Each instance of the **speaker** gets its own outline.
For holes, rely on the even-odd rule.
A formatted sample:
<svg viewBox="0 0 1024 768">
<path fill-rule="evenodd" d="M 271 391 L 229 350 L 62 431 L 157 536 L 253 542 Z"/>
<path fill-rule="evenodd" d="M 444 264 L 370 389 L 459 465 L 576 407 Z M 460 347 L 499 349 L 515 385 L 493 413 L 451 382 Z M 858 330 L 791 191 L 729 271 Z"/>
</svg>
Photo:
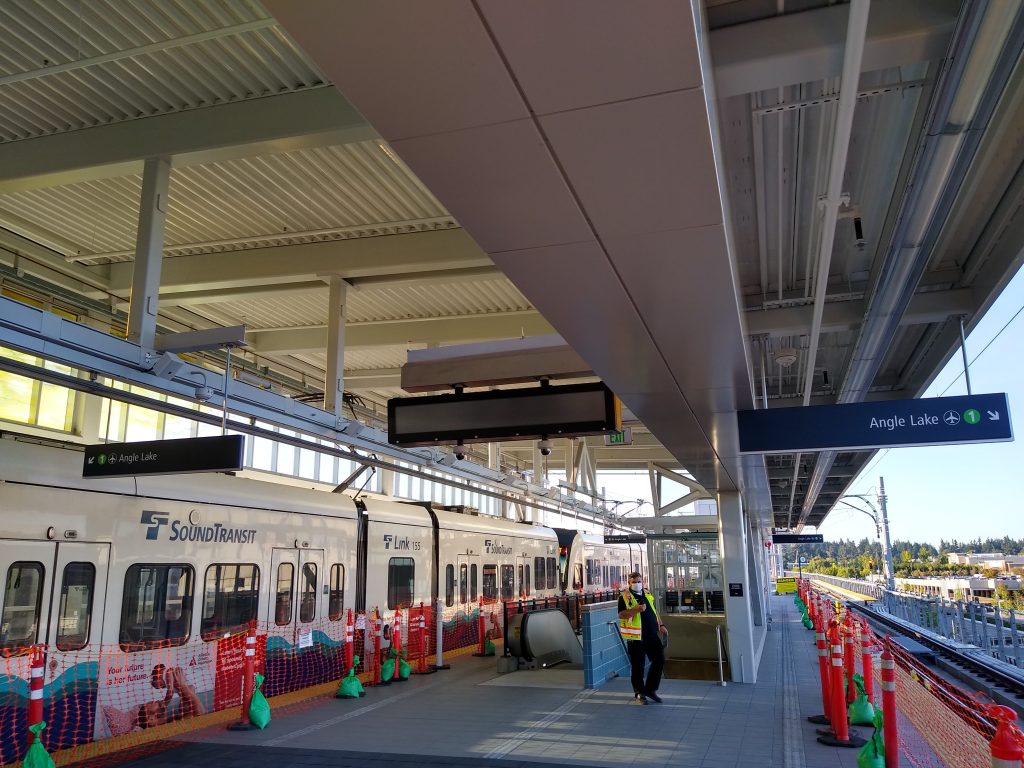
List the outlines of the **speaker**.
<svg viewBox="0 0 1024 768">
<path fill-rule="evenodd" d="M 182 360 L 172 353 L 163 353 L 157 362 L 151 370 L 151 372 L 161 378 L 172 380 L 176 375 L 185 365 Z"/>
</svg>

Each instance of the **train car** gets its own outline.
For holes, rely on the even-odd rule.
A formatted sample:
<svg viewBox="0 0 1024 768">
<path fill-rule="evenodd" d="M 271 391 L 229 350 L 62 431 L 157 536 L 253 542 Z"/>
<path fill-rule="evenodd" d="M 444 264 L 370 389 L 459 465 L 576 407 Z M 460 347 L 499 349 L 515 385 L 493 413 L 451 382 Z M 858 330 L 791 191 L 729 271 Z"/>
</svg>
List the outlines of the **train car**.
<svg viewBox="0 0 1024 768">
<path fill-rule="evenodd" d="M 618 589 L 628 571 L 642 566 L 642 554 L 625 545 L 604 545 L 600 537 L 448 510 L 428 504 L 371 499 L 364 501 L 341 495 L 223 475 L 82 479 L 82 451 L 0 438 L 0 570 L 5 577 L 0 616 L 0 763 L 14 761 L 24 746 L 31 645 L 45 645 L 46 745 L 55 750 L 238 704 L 237 675 L 243 661 L 240 634 L 254 620 L 261 628 L 259 654 L 267 673 L 264 692 L 270 695 L 339 678 L 347 617 L 378 610 L 389 623 L 394 611 L 439 602 L 448 622 L 470 623 L 481 605 L 490 604 L 491 629 L 497 630 L 501 601 L 560 594 L 565 591 Z"/>
<path fill-rule="evenodd" d="M 638 571 L 646 575 L 644 546 L 637 544 L 605 544 L 602 536 L 582 533 L 569 529 L 555 529 L 560 544 L 560 561 L 564 563 L 562 577 L 564 591 L 595 592 L 625 589 L 629 572 Z"/>
</svg>

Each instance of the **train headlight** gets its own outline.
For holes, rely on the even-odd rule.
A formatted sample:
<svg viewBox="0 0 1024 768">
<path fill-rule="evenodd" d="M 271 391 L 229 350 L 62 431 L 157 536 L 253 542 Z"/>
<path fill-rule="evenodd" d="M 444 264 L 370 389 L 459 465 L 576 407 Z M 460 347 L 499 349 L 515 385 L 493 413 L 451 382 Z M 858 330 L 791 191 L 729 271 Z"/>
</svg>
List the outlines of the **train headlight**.
<svg viewBox="0 0 1024 768">
<path fill-rule="evenodd" d="M 49 526 L 46 532 L 46 537 L 48 540 L 52 540 L 56 538 L 57 532 L 55 526 Z"/>
</svg>

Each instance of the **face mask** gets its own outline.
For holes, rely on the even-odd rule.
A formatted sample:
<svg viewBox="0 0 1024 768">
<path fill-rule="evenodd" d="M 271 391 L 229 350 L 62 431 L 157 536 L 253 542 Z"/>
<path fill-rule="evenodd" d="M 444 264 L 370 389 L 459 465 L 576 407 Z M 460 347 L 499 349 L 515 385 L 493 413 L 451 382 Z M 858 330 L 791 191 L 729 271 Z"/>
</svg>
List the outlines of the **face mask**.
<svg viewBox="0 0 1024 768">
<path fill-rule="evenodd" d="M 630 589 L 634 592 L 639 594 L 643 591 L 643 587 L 642 582 L 635 582 L 630 585 Z"/>
</svg>

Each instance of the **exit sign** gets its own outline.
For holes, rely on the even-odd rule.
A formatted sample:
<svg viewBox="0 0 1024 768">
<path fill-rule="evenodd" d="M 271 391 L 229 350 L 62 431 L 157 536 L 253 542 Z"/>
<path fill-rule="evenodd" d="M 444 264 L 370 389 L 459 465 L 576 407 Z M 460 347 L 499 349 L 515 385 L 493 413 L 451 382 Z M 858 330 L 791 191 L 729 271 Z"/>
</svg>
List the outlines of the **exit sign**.
<svg viewBox="0 0 1024 768">
<path fill-rule="evenodd" d="M 630 427 L 626 427 L 622 431 L 614 432 L 604 435 L 604 443 L 606 446 L 625 445 L 632 445 L 632 432 Z"/>
</svg>

